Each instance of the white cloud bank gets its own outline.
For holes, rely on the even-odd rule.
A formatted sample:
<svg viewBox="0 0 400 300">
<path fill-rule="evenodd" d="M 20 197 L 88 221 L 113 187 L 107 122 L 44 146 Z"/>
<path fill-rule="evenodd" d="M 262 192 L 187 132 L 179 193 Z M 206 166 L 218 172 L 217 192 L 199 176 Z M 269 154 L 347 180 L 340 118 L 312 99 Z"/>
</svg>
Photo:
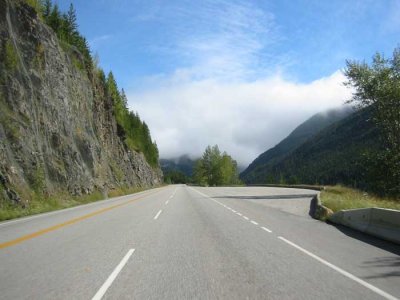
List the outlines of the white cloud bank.
<svg viewBox="0 0 400 300">
<path fill-rule="evenodd" d="M 278 75 L 250 82 L 221 82 L 216 79 L 188 80 L 180 73 L 173 76 L 166 83 L 166 79 L 159 79 L 155 89 L 148 89 L 129 93 L 128 97 L 130 101 L 132 110 L 138 111 L 140 115 L 149 125 L 153 137 L 157 142 L 161 157 L 166 158 L 174 157 L 187 153 L 193 156 L 199 156 L 207 145 L 218 144 L 221 150 L 225 150 L 237 160 L 240 165 L 246 166 L 261 153 L 275 145 L 292 131 L 298 125 L 314 114 L 330 108 L 341 106 L 351 95 L 350 91 L 342 85 L 345 79 L 342 73 L 338 71 L 330 76 L 305 84 L 288 81 Z"/>
<path fill-rule="evenodd" d="M 157 24 L 163 28 L 167 38 L 153 41 L 148 51 L 173 62 L 173 71 L 169 70 L 164 74 L 156 74 L 127 92 L 131 110 L 139 112 L 140 116 L 148 123 L 152 136 L 158 143 L 161 158 L 170 158 L 185 154 L 189 154 L 194 157 L 201 155 L 207 145 L 219 144 L 221 150 L 225 150 L 237 160 L 240 165 L 246 166 L 261 153 L 275 145 L 286 136 L 297 126 L 313 114 L 342 105 L 350 96 L 350 92 L 342 84 L 345 79 L 340 71 L 310 83 L 298 83 L 284 78 L 285 69 L 288 65 L 295 64 L 289 53 L 278 51 L 274 48 L 285 41 L 285 37 L 281 35 L 274 14 L 257 5 L 256 1 L 238 0 L 229 0 L 217 1 L 208 0 L 200 2 L 191 1 L 189 5 L 176 4 L 173 0 L 171 5 L 153 7 L 149 8 L 151 18 L 136 18 L 135 26 L 146 26 Z"/>
</svg>

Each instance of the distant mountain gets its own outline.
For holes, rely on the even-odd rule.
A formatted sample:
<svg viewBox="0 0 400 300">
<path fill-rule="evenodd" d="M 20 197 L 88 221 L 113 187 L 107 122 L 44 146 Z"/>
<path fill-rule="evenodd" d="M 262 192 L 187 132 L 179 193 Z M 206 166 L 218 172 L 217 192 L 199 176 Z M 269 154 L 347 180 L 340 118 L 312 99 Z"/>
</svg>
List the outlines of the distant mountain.
<svg viewBox="0 0 400 300">
<path fill-rule="evenodd" d="M 263 153 L 258 157 L 240 174 L 240 178 L 246 183 L 258 183 L 275 182 L 277 177 L 277 173 L 273 171 L 276 165 L 283 161 L 287 157 L 296 149 L 308 140 L 312 138 L 322 130 L 348 116 L 352 113 L 352 109 L 346 106 L 345 108 L 333 109 L 326 112 L 316 114 L 303 123 L 299 126 L 283 140 L 274 147 Z"/>
<path fill-rule="evenodd" d="M 195 160 L 190 158 L 188 155 L 183 155 L 181 156 L 176 158 L 168 159 L 160 159 L 160 165 L 162 170 L 164 174 L 167 174 L 173 171 L 177 171 L 182 173 L 190 178 L 193 174 L 193 170 L 195 162 Z"/>
<path fill-rule="evenodd" d="M 270 180 L 277 181 L 282 178 L 288 183 L 323 184 L 343 184 L 351 186 L 355 186 L 364 189 L 374 189 L 374 182 L 377 178 L 374 172 L 376 171 L 375 160 L 371 161 L 369 156 L 374 157 L 372 154 L 381 152 L 380 136 L 381 134 L 372 121 L 372 114 L 370 109 L 366 109 L 357 112 L 323 130 L 315 136 L 307 141 L 279 162 L 272 166 L 268 175 Z"/>
</svg>

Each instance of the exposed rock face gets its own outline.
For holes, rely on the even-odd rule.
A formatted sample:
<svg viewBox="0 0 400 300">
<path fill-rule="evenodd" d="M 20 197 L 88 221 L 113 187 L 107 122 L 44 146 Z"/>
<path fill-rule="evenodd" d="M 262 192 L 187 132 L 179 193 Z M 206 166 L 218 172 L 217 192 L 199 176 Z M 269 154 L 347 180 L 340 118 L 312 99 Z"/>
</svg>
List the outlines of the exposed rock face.
<svg viewBox="0 0 400 300">
<path fill-rule="evenodd" d="M 119 186 L 148 186 L 160 183 L 162 176 L 161 169 L 150 167 L 143 155 L 129 150 L 118 136 L 112 101 L 106 94 L 97 76 L 81 67 L 83 59 L 80 53 L 70 45 L 61 45 L 53 31 L 41 22 L 33 8 L 17 0 L 0 0 L 0 194 L 10 200 L 18 202 L 32 190 L 46 194 L 50 194 L 66 190 L 74 195 L 91 192 L 96 189 L 103 191 Z"/>
</svg>

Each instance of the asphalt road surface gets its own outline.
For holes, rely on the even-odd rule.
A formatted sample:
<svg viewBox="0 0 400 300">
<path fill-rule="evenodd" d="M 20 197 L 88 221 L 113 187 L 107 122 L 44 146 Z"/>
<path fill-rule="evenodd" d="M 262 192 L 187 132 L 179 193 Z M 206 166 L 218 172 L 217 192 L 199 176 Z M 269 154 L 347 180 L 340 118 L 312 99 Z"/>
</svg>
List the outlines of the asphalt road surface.
<svg viewBox="0 0 400 300">
<path fill-rule="evenodd" d="M 151 190 L 137 194 L 111 199 L 69 209 L 6 222 L 0 224 L 0 299 L 370 299 L 400 299 L 400 247 L 341 227 L 337 227 L 314 220 L 308 214 L 310 200 L 315 191 L 264 187 L 235 187 L 205 188 L 176 185 Z"/>
</svg>

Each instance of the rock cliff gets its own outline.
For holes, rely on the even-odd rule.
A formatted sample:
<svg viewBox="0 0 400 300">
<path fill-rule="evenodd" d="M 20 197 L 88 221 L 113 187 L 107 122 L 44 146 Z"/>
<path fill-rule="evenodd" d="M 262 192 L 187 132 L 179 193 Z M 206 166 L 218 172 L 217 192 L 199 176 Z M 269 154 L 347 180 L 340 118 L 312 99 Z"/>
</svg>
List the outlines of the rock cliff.
<svg viewBox="0 0 400 300">
<path fill-rule="evenodd" d="M 24 203 L 33 192 L 45 195 L 52 195 L 62 191 L 68 191 L 71 195 L 89 194 L 98 189 L 104 193 L 111 189 L 121 186 L 150 186 L 160 183 L 162 176 L 161 168 L 149 166 L 143 154 L 130 150 L 118 134 L 112 100 L 107 94 L 95 70 L 87 71 L 84 67 L 82 54 L 74 47 L 60 42 L 52 29 L 45 25 L 32 7 L 22 1 L 12 0 L 0 0 L 0 196 L 9 201 Z"/>
</svg>

